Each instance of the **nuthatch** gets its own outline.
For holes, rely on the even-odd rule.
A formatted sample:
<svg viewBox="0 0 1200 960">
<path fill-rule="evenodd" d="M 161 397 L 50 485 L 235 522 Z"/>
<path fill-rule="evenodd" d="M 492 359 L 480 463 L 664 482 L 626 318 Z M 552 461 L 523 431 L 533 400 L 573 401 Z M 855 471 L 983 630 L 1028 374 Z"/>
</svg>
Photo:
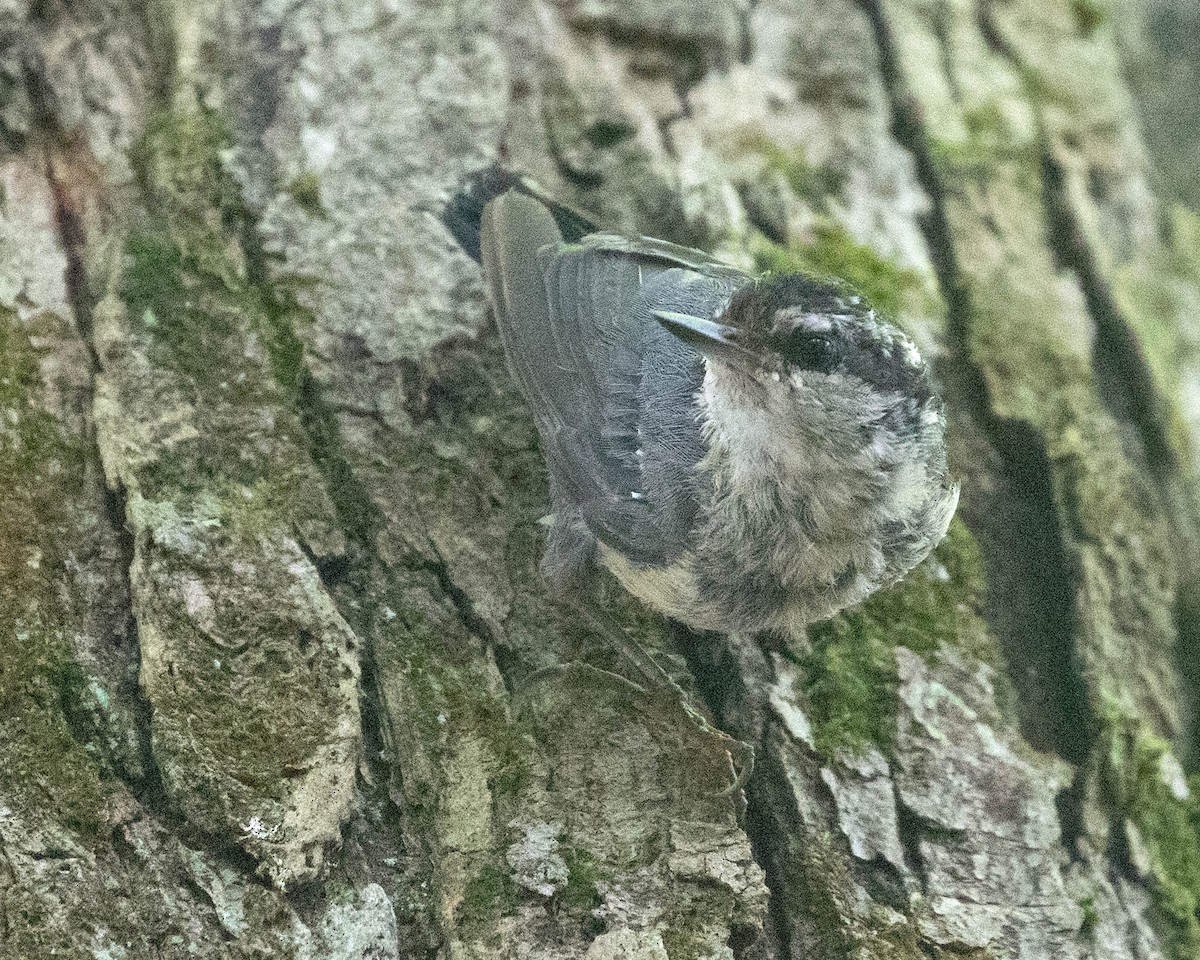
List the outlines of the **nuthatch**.
<svg viewBox="0 0 1200 960">
<path fill-rule="evenodd" d="M 509 365 L 532 412 L 548 464 L 553 517 L 542 567 L 550 580 L 566 588 L 588 579 L 600 564 L 641 601 L 691 628 L 728 632 L 767 630 L 793 634 L 896 581 L 926 556 L 946 533 L 959 494 L 947 471 L 943 412 L 919 352 L 909 338 L 848 288 L 800 274 L 749 276 L 700 252 L 655 239 L 594 233 L 568 244 L 545 204 L 511 190 L 487 203 L 479 233 L 485 278 Z"/>
</svg>

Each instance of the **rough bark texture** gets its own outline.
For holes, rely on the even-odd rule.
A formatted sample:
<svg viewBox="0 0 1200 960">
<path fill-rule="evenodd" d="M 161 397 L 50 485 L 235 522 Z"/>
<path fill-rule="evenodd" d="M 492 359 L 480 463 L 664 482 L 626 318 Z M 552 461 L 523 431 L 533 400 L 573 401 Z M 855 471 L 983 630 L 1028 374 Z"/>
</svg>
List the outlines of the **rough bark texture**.
<svg viewBox="0 0 1200 960">
<path fill-rule="evenodd" d="M 0 957 L 173 958 L 772 958 L 1190 958 L 1200 956 L 1200 807 L 1193 795 L 1200 616 L 1195 464 L 1200 451 L 1200 226 L 1193 172 L 1200 130 L 1194 93 L 1200 20 L 1186 0 L 1110 5 L 1102 0 L 367 0 L 0 0 Z M 488 324 L 477 267 L 455 247 L 436 213 L 470 172 L 501 160 L 614 227 L 708 247 L 739 265 L 833 273 L 859 286 L 937 357 L 964 501 L 949 538 L 907 581 L 787 647 L 759 638 L 686 635 L 612 592 L 610 605 L 759 759 L 744 800 L 721 793 L 731 774 L 725 749 L 665 706 L 569 671 L 540 683 L 522 711 L 513 693 L 536 668 L 612 652 L 557 610 L 536 573 L 547 490 L 536 439 Z"/>
</svg>

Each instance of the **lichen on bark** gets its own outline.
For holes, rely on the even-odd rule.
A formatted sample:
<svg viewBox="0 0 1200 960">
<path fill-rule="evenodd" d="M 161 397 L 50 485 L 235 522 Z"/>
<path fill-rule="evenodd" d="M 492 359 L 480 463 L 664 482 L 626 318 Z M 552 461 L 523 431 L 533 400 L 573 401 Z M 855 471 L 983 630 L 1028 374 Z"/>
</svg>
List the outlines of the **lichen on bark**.
<svg viewBox="0 0 1200 960">
<path fill-rule="evenodd" d="M 117 263 L 98 262 L 94 286 L 107 291 L 95 309 L 98 441 L 110 482 L 124 490 L 134 542 L 131 581 L 142 656 L 141 684 L 153 711 L 151 746 L 169 798 L 199 828 L 249 850 L 282 888 L 318 875 L 325 848 L 336 842 L 350 802 L 359 752 L 356 639 L 326 593 L 313 562 L 345 550 L 321 477 L 307 450 L 288 367 L 285 308 L 254 282 L 237 232 L 241 212 L 233 179 L 221 170 L 219 154 L 225 139 L 213 116 L 197 108 L 162 114 L 152 119 L 132 158 L 142 191 Z"/>
<path fill-rule="evenodd" d="M 82 358 L 64 317 L 51 308 L 15 298 L 0 306 L 0 594 L 0 622 L 4 622 L 6 655 L 0 678 L 0 704 L 6 749 L 0 771 L 5 801 L 22 816 L 63 832 L 64 843 L 87 849 L 101 831 L 106 788 L 98 762 L 76 738 L 70 721 L 93 695 L 75 658 L 68 632 L 78 625 L 79 584 L 66 577 L 68 559 L 83 547 L 89 503 L 86 438 L 81 434 L 75 393 L 82 386 L 68 379 L 45 382 L 56 347 L 78 362 Z M 10 165 L 5 190 L 23 196 L 16 178 L 27 173 Z M 17 240 L 8 217 L 0 222 L 6 240 Z M 8 273 L 16 291 L 23 291 L 25 278 Z"/>
</svg>

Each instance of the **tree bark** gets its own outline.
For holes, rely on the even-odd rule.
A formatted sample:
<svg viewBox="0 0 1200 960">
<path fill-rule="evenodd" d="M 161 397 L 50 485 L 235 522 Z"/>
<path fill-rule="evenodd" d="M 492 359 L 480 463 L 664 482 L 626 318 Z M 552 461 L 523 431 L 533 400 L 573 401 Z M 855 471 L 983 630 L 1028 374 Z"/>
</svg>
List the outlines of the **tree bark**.
<svg viewBox="0 0 1200 960">
<path fill-rule="evenodd" d="M 368 0 L 138 0 L 0 0 L 0 957 L 173 958 L 888 958 L 1188 958 L 1200 956 L 1200 807 L 1193 795 L 1200 616 L 1196 467 L 1200 446 L 1200 217 L 1186 172 L 1200 122 L 1164 137 L 1155 118 L 1188 108 L 1153 80 L 1197 75 L 1200 60 L 1179 61 L 1166 0 L 1123 5 L 1118 19 L 1102 0 Z M 557 608 L 537 572 L 547 488 L 535 436 L 487 318 L 478 269 L 455 245 L 436 214 L 472 172 L 501 161 L 613 227 L 706 247 L 739 266 L 834 274 L 859 287 L 935 356 L 963 504 L 948 539 L 901 585 L 810 631 L 806 642 L 688 634 L 610 590 L 605 602 L 759 760 L 744 795 L 732 794 L 726 748 L 665 704 L 567 670 L 516 696 L 535 669 L 582 658 L 611 667 L 612 650 Z"/>
</svg>

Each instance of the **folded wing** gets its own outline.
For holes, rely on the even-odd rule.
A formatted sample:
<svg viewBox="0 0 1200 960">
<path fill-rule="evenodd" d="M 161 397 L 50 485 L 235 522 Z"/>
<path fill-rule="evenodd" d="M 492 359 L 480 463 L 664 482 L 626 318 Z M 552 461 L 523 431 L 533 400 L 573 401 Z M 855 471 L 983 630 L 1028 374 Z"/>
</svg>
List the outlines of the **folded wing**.
<svg viewBox="0 0 1200 960">
<path fill-rule="evenodd" d="M 694 398 L 703 380 L 703 360 L 692 349 L 667 333 L 652 315 L 658 309 L 715 317 L 748 277 L 696 251 L 655 240 L 594 234 L 575 244 L 565 244 L 552 215 L 537 201 L 510 191 L 487 206 L 481 228 L 484 270 L 509 364 L 531 409 L 545 449 L 557 515 L 575 511 L 593 535 L 641 564 L 668 564 L 687 544 L 701 495 L 694 467 L 704 453 Z"/>
</svg>

